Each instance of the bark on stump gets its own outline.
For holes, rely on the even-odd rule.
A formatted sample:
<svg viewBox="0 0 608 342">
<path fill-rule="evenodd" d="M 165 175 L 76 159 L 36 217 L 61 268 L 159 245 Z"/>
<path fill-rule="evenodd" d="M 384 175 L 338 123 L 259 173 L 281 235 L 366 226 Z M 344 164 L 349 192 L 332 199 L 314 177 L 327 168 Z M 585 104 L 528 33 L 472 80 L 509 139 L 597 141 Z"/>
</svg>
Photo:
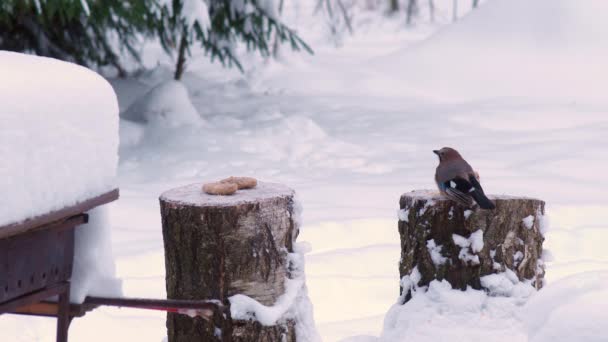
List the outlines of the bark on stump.
<svg viewBox="0 0 608 342">
<path fill-rule="evenodd" d="M 544 275 L 544 265 L 541 259 L 543 241 L 542 228 L 542 217 L 544 213 L 544 202 L 536 199 L 506 196 L 488 196 L 496 205 L 496 210 L 484 210 L 477 208 L 464 208 L 435 192 L 427 191 L 415 191 L 401 195 L 398 227 L 401 240 L 401 256 L 399 267 L 401 277 L 411 274 L 414 268 L 418 268 L 421 278 L 417 286 L 426 286 L 433 280 L 446 280 L 456 289 L 464 289 L 468 286 L 477 289 L 482 289 L 480 278 L 486 275 L 504 272 L 508 269 L 514 272 L 520 281 L 530 280 L 537 289 L 542 286 Z M 483 248 L 479 243 L 479 234 L 483 234 Z M 406 293 L 405 300 L 410 298 Z M 455 237 L 455 233 L 463 238 Z"/>
<path fill-rule="evenodd" d="M 278 184 L 259 183 L 255 189 L 241 190 L 230 196 L 216 196 L 205 194 L 202 190 L 202 184 L 195 184 L 170 190 L 161 195 L 160 200 L 165 253 L 167 298 L 173 299 L 216 299 L 228 305 L 228 297 L 237 294 L 243 294 L 253 298 L 265 305 L 272 305 L 285 291 L 285 281 L 288 276 L 288 253 L 293 252 L 293 244 L 298 233 L 294 209 L 294 190 Z M 198 318 L 192 318 L 182 315 L 169 313 L 167 319 L 169 342 L 203 341 L 295 341 L 294 322 L 285 322 L 272 327 L 263 326 L 256 322 L 231 321 L 213 324 Z M 222 336 L 218 336 L 216 327 L 222 329 Z"/>
</svg>

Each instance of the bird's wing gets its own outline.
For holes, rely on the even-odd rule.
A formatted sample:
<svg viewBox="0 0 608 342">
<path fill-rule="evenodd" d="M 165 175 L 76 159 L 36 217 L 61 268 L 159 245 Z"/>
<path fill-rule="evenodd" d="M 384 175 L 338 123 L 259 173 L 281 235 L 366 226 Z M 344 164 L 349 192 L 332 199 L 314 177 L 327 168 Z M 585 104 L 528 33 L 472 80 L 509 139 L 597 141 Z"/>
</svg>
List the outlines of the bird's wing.
<svg viewBox="0 0 608 342">
<path fill-rule="evenodd" d="M 485 209 L 495 209 L 495 204 L 490 200 L 486 196 L 478 180 L 474 175 L 470 175 L 469 179 L 472 186 L 470 193 L 474 200 L 479 204 L 480 208 Z"/>
<path fill-rule="evenodd" d="M 473 200 L 469 193 L 473 186 L 465 179 L 458 177 L 456 177 L 443 183 L 443 188 L 447 197 L 460 204 L 467 207 L 473 206 L 472 205 Z"/>
</svg>

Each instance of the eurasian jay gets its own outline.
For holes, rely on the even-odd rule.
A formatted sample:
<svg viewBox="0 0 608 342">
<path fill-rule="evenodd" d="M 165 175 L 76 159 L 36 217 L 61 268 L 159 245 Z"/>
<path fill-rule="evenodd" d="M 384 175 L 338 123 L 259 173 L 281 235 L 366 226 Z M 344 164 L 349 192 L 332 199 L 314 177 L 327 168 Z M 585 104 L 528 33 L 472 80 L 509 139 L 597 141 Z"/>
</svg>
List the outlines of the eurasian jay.
<svg viewBox="0 0 608 342">
<path fill-rule="evenodd" d="M 445 147 L 441 149 L 432 151 L 439 157 L 439 164 L 436 169 L 435 180 L 441 193 L 445 195 L 452 200 L 466 207 L 471 207 L 473 200 L 478 203 L 479 207 L 483 209 L 495 209 L 495 205 L 486 197 L 482 188 L 479 182 L 479 176 L 457 151 L 449 147 Z"/>
</svg>

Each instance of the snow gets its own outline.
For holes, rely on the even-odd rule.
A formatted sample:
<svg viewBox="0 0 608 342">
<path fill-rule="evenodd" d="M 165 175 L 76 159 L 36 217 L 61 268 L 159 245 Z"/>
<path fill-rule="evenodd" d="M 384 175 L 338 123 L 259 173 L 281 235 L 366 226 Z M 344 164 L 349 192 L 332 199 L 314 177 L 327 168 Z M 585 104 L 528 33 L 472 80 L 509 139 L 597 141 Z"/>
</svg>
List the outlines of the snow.
<svg viewBox="0 0 608 342">
<path fill-rule="evenodd" d="M 606 337 L 605 323 L 608 318 L 608 272 L 589 272 L 570 276 L 549 285 L 530 299 L 524 308 L 522 316 L 529 334 L 529 342 L 549 341 L 563 342 L 568 341 L 605 341 Z"/>
<path fill-rule="evenodd" d="M 483 230 L 478 230 L 471 234 L 469 238 L 466 238 L 460 235 L 456 234 L 452 234 L 452 238 L 454 243 L 461 248 L 459 255 L 459 259 L 465 262 L 473 265 L 477 265 L 480 263 L 478 255 L 472 254 L 470 252 L 476 253 L 480 252 L 483 247 Z"/>
<path fill-rule="evenodd" d="M 308 241 L 311 251 L 306 254 L 306 282 L 317 328 L 324 341 L 476 341 L 602 341 L 596 325 L 605 323 L 607 281 L 600 275 L 608 270 L 607 188 L 596 176 L 608 172 L 608 119 L 606 115 L 604 50 L 606 30 L 605 1 L 488 0 L 479 9 L 450 26 L 440 25 L 449 20 L 451 1 L 437 0 L 437 25 L 429 25 L 421 19 L 413 27 L 403 28 L 403 15 L 390 18 L 357 9 L 353 22 L 358 30 L 354 37 L 344 36 L 338 49 L 328 37 L 324 19 L 312 15 L 315 1 L 286 2 L 283 15 L 315 50 L 315 56 L 296 55 L 282 49 L 281 62 L 263 62 L 242 53 L 247 68 L 244 75 L 209 64 L 201 51 L 194 48 L 183 82 L 193 105 L 207 126 L 166 128 L 139 123 L 121 127 L 119 178 L 122 199 L 110 207 L 117 274 L 122 278 L 124 295 L 139 297 L 165 297 L 164 260 L 157 195 L 171 188 L 234 175 L 252 175 L 263 181 L 285 184 L 296 190 L 304 208 L 304 223 L 297 241 Z M 537 213 L 535 220 L 554 259 L 546 261 L 546 287 L 528 297 L 504 297 L 514 288 L 527 288 L 504 277 L 497 278 L 494 295 L 475 290 L 455 291 L 438 282 L 424 292 L 420 289 L 407 305 L 392 307 L 398 299 L 400 246 L 395 215 L 400 195 L 413 189 L 434 188 L 433 175 L 437 161 L 431 150 L 455 145 L 483 176 L 484 191 L 497 197 L 522 196 L 541 199 L 547 202 L 546 217 Z M 76 341 L 159 341 L 166 336 L 165 314 L 131 309 L 100 308 L 72 322 L 69 336 Z M 143 57 L 149 67 L 162 66 L 136 77 L 111 80 L 124 112 L 134 100 L 171 77 L 170 63 L 148 48 Z M 10 341 L 52 340 L 56 321 L 6 315 L 0 319 L 0 339 Z M 542 30 L 547 41 L 534 40 Z"/>
<path fill-rule="evenodd" d="M 523 331 L 524 324 L 514 315 L 521 307 L 521 301 L 510 298 L 488 296 L 485 292 L 469 288 L 465 291 L 453 290 L 448 282 L 434 280 L 429 284 L 428 289 L 418 289 L 412 292 L 412 299 L 404 305 L 396 304 L 391 307 L 386 316 L 380 341 L 480 341 L 484 340 L 501 341 L 526 341 L 526 335 Z"/>
<path fill-rule="evenodd" d="M 448 26 L 414 48 L 408 48 L 373 60 L 369 65 L 385 73 L 389 70 L 407 79 L 409 84 L 416 84 L 418 94 L 436 99 L 465 100 L 477 100 L 495 97 L 521 97 L 583 99 L 587 101 L 602 101 L 603 93 L 600 89 L 605 88 L 608 70 L 602 61 L 602 57 L 608 50 L 608 44 L 600 39 L 608 32 L 608 28 L 602 21 L 600 13 L 608 9 L 608 3 L 600 0 L 586 0 L 582 6 L 578 1 L 564 0 L 492 0 L 463 18 L 457 24 Z M 494 120 L 488 120 L 479 112 L 476 116 L 484 123 L 497 124 Z M 537 123 L 530 121 L 524 124 L 538 127 Z M 511 117 L 512 122 L 517 125 L 519 121 Z M 395 71 L 393 65 L 403 66 Z M 428 77 L 431 73 L 442 77 Z M 572 87 L 573 83 L 581 86 Z"/>
<path fill-rule="evenodd" d="M 87 0 L 80 0 L 81 5 L 84 11 L 87 16 L 90 16 L 90 9 L 88 5 Z M 41 7 L 39 5 L 39 4 L 37 4 L 37 8 Z"/>
<path fill-rule="evenodd" d="M 429 240 L 427 242 L 427 248 L 434 264 L 434 265 L 438 266 L 444 264 L 447 260 L 448 259 L 441 254 L 442 247 L 441 245 L 437 245 L 433 238 Z"/>
<path fill-rule="evenodd" d="M 542 235 L 545 236 L 550 226 L 550 221 L 548 216 L 547 215 L 537 214 L 537 219 L 539 223 L 539 229 Z"/>
<path fill-rule="evenodd" d="M 16 222 L 62 208 L 111 190 L 115 187 L 116 166 L 118 162 L 118 107 L 115 94 L 109 83 L 95 73 L 82 67 L 52 59 L 0 51 L 0 73 L 5 81 L 0 82 L 0 100 L 2 107 L 0 134 L 0 158 L 4 161 L 0 171 L 0 187 L 5 195 L 0 204 L 0 226 Z"/>
<path fill-rule="evenodd" d="M 527 299 L 535 290 L 530 281 L 521 282 L 513 271 L 507 268 L 505 272 L 492 274 L 481 277 L 481 283 L 482 287 L 488 290 L 490 296 L 500 296 L 511 297 L 515 299 Z M 525 300 L 521 300 L 521 304 L 525 303 Z"/>
<path fill-rule="evenodd" d="M 231 314 L 232 319 L 249 320 L 253 320 L 258 322 L 263 325 L 268 326 L 274 325 L 284 319 L 288 310 L 294 307 L 295 300 L 303 284 L 301 279 L 294 280 L 286 279 L 286 291 L 277 301 L 274 306 L 265 306 L 254 299 L 245 295 L 239 294 L 229 297 Z"/>
<path fill-rule="evenodd" d="M 463 213 L 465 218 L 465 220 L 469 218 L 469 217 L 472 213 L 472 210 L 467 209 L 467 211 L 466 209 Z"/>
<path fill-rule="evenodd" d="M 178 81 L 171 80 L 159 84 L 154 87 L 132 104 L 121 116 L 125 119 L 135 122 L 142 123 L 151 123 L 161 127 L 187 125 L 199 125 L 204 122 L 196 109 L 192 104 L 189 97 L 188 92 L 184 85 Z"/>
<path fill-rule="evenodd" d="M 177 203 L 196 206 L 208 205 L 217 206 L 232 206 L 240 204 L 255 203 L 262 201 L 266 201 L 274 199 L 278 197 L 293 197 L 295 191 L 282 184 L 264 182 L 258 181 L 256 187 L 249 189 L 245 189 L 239 190 L 231 196 L 219 196 L 206 193 L 202 191 L 203 183 L 198 183 L 187 185 L 169 190 L 160 195 L 162 200 L 173 203 Z"/>
<path fill-rule="evenodd" d="M 398 217 L 400 221 L 408 222 L 409 220 L 409 209 L 400 209 L 398 212 Z"/>
<path fill-rule="evenodd" d="M 120 297 L 122 293 L 122 281 L 115 276 L 116 272 L 111 237 L 111 223 L 109 219 L 109 209 L 107 205 L 89 211 L 89 222 L 85 225 L 78 227 L 75 232 L 75 244 L 73 273 L 71 281 L 70 303 L 82 303 L 87 295 L 110 297 Z"/>
<path fill-rule="evenodd" d="M 527 229 L 532 229 L 534 222 L 534 216 L 530 215 L 523 219 L 522 220 L 522 221 L 524 225 Z"/>
<path fill-rule="evenodd" d="M 202 31 L 205 32 L 211 27 L 211 21 L 209 15 L 209 10 L 205 1 L 203 0 L 186 0 L 183 2 L 182 13 L 186 21 L 186 25 L 189 27 L 193 27 L 195 23 L 199 25 Z"/>
<path fill-rule="evenodd" d="M 480 229 L 474 232 L 473 232 L 469 238 L 470 243 L 472 252 L 477 253 L 478 253 L 482 250 L 484 245 L 483 238 L 483 231 Z"/>
</svg>

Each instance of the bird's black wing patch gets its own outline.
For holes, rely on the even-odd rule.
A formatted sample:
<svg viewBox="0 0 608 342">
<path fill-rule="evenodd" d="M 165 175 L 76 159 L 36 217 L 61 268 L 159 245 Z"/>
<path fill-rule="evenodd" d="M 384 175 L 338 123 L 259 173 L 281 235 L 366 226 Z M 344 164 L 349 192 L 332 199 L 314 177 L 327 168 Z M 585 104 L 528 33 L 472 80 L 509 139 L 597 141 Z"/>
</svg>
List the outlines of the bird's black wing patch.
<svg viewBox="0 0 608 342">
<path fill-rule="evenodd" d="M 446 195 L 451 199 L 464 206 L 469 207 L 472 205 L 473 200 L 469 193 L 473 187 L 470 182 L 462 178 L 457 177 L 443 183 Z"/>
<path fill-rule="evenodd" d="M 490 200 L 486 196 L 480 184 L 472 174 L 469 178 L 472 186 L 471 190 L 469 190 L 471 195 L 474 199 L 479 205 L 483 209 L 495 209 L 495 204 Z"/>
</svg>

